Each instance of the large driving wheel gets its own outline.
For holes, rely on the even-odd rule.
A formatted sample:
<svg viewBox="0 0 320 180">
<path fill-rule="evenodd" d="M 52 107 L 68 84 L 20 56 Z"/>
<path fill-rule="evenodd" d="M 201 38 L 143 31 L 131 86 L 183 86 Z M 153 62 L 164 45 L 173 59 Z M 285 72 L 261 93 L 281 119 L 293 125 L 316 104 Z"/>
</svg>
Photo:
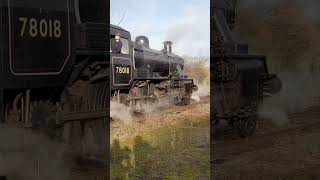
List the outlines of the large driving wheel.
<svg viewBox="0 0 320 180">
<path fill-rule="evenodd" d="M 241 120 L 240 121 L 238 124 L 237 128 L 239 135 L 239 136 L 244 138 L 245 137 L 252 136 L 254 133 L 256 129 L 256 117 L 252 116 L 253 117 L 249 117 Z"/>
<path fill-rule="evenodd" d="M 239 112 L 234 115 L 233 116 L 233 120 L 234 126 L 237 130 L 240 137 L 245 137 L 252 136 L 254 133 L 256 129 L 256 123 L 257 117 L 256 106 L 251 106 L 253 107 L 246 107 L 239 110 Z"/>
<path fill-rule="evenodd" d="M 74 155 L 88 158 L 105 160 L 108 148 L 107 139 L 107 118 L 99 118 L 97 119 L 84 119 L 72 121 L 65 122 L 63 128 L 63 137 L 65 141 L 69 148 L 69 152 L 72 152 Z M 82 96 L 76 95 L 76 96 L 71 92 L 66 90 L 62 97 L 63 99 L 63 111 L 66 112 L 86 112 L 98 110 L 105 110 L 107 116 L 108 110 L 107 108 L 109 101 L 107 101 L 107 97 L 109 92 L 108 83 L 98 83 L 96 84 L 87 84 L 86 87 L 88 88 L 83 90 Z"/>
</svg>

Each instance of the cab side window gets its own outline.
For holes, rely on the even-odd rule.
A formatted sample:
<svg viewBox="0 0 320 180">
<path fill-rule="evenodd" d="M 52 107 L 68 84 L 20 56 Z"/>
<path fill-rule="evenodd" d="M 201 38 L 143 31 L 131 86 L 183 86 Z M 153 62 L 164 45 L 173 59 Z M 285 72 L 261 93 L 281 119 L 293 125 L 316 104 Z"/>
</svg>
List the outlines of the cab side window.
<svg viewBox="0 0 320 180">
<path fill-rule="evenodd" d="M 121 49 L 120 54 L 129 54 L 130 49 L 129 46 L 129 41 L 126 39 L 121 37 L 120 40 L 122 45 Z M 113 43 L 111 42 L 115 40 L 115 36 L 113 35 L 111 35 L 110 40 L 110 52 L 112 52 L 112 45 Z"/>
</svg>

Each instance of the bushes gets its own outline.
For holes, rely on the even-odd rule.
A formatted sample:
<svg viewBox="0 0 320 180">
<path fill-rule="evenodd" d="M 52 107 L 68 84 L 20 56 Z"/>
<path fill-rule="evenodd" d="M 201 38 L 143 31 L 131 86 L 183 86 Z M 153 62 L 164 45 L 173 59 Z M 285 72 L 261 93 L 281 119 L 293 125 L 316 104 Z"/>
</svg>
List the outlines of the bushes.
<svg viewBox="0 0 320 180">
<path fill-rule="evenodd" d="M 209 59 L 207 58 L 187 58 L 185 57 L 186 62 L 184 70 L 184 73 L 190 78 L 194 79 L 194 81 L 198 84 L 209 84 L 210 78 L 209 63 Z"/>
</svg>

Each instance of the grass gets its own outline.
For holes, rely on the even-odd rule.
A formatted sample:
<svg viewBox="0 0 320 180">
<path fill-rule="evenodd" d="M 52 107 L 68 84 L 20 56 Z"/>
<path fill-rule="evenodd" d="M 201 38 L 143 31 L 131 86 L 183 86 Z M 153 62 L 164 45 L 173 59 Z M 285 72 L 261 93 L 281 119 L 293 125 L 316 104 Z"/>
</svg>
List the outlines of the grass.
<svg viewBox="0 0 320 180">
<path fill-rule="evenodd" d="M 188 123 L 182 124 L 172 127 L 165 127 L 148 134 L 143 134 L 130 139 L 119 141 L 120 140 L 115 140 L 112 145 L 111 150 L 112 157 L 111 158 L 111 179 L 169 179 L 209 179 L 209 119 L 206 118 L 195 123 Z"/>
</svg>

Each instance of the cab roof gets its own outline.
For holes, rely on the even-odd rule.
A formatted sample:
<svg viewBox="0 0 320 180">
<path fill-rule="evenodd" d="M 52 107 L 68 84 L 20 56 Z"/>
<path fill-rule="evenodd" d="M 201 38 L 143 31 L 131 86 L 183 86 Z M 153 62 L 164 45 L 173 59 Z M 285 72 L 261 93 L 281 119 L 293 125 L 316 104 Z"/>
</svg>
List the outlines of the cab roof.
<svg viewBox="0 0 320 180">
<path fill-rule="evenodd" d="M 110 25 L 110 29 L 116 29 L 116 30 L 128 32 L 128 31 L 119 26 L 118 26 L 111 24 Z"/>
<path fill-rule="evenodd" d="M 110 25 L 110 33 L 111 35 L 115 35 L 115 33 L 119 32 L 121 35 L 122 36 L 125 38 L 129 39 L 131 38 L 130 33 L 130 32 L 118 26 L 111 24 Z"/>
</svg>

